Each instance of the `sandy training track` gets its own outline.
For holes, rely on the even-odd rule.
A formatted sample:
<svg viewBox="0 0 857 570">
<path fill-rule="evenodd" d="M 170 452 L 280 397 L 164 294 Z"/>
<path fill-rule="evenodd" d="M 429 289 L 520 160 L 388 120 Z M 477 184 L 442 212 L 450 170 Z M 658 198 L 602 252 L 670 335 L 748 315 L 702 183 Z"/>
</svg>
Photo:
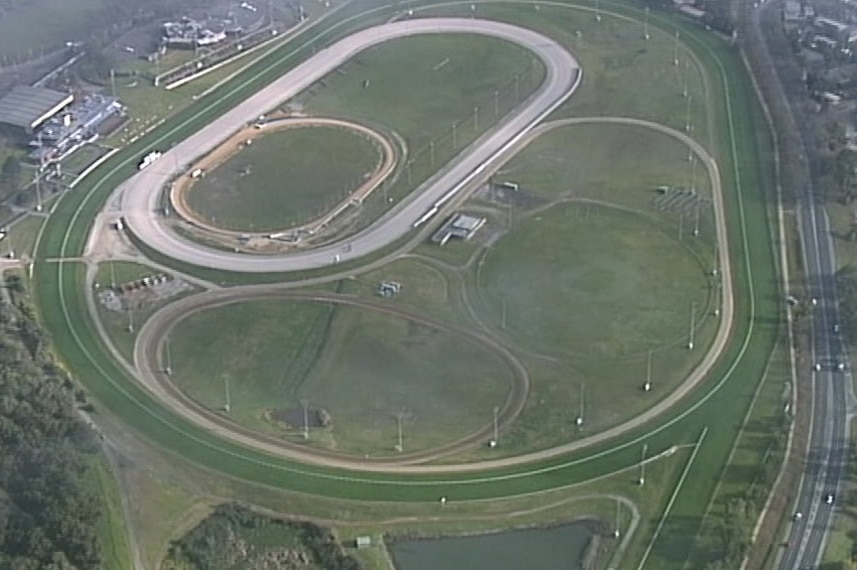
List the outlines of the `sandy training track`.
<svg viewBox="0 0 857 570">
<path fill-rule="evenodd" d="M 319 218 L 297 227 L 286 227 L 271 231 L 257 232 L 229 230 L 209 223 L 190 207 L 187 201 L 187 193 L 196 181 L 192 176 L 180 176 L 173 185 L 170 192 L 170 201 L 176 213 L 199 228 L 214 234 L 236 238 L 243 236 L 263 238 L 274 233 L 305 231 L 313 234 L 325 226 L 352 204 L 359 203 L 366 199 L 392 172 L 396 165 L 396 152 L 393 146 L 385 137 L 373 130 L 360 124 L 339 119 L 316 117 L 289 117 L 285 118 L 275 118 L 265 122 L 263 130 L 253 126 L 247 127 L 236 133 L 189 168 L 192 173 L 196 168 L 208 173 L 238 153 L 250 141 L 264 137 L 271 133 L 289 129 L 323 126 L 351 130 L 370 140 L 380 151 L 381 156 L 366 180 L 331 210 Z"/>
</svg>

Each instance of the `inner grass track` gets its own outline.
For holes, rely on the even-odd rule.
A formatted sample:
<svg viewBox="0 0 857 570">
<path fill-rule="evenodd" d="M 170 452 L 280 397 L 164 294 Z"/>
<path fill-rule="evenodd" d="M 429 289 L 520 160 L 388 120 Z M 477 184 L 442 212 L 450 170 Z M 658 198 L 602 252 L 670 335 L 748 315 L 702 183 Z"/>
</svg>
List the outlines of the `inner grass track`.
<svg viewBox="0 0 857 570">
<path fill-rule="evenodd" d="M 736 290 L 736 316 L 732 340 L 707 383 L 672 412 L 641 429 L 568 458 L 563 456 L 528 465 L 471 473 L 409 475 L 345 471 L 305 465 L 265 455 L 216 438 L 170 414 L 136 385 L 114 360 L 96 332 L 85 305 L 84 265 L 74 262 L 53 263 L 47 259 L 80 256 L 93 219 L 111 190 L 134 171 L 136 161 L 145 150 L 178 141 L 282 72 L 320 46 L 359 28 L 388 19 L 396 7 L 365 8 L 350 5 L 323 23 L 328 27 L 318 32 L 319 23 L 307 29 L 296 41 L 262 60 L 236 81 L 237 87 L 225 86 L 106 162 L 72 192 L 64 196 L 48 222 L 38 246 L 34 271 L 34 292 L 41 319 L 50 332 L 58 355 L 66 367 L 84 384 L 93 399 L 147 439 L 182 458 L 233 477 L 285 489 L 333 497 L 381 501 L 433 501 L 445 494 L 451 501 L 508 496 L 574 484 L 638 463 L 641 443 L 648 443 L 651 455 L 678 444 L 695 442 L 705 427 L 710 427 L 681 488 L 669 503 L 671 510 L 649 556 L 655 567 L 682 567 L 705 512 L 778 334 L 782 308 L 771 239 L 769 214 L 773 198 L 769 135 L 742 64 L 734 49 L 718 38 L 688 25 L 652 14 L 648 22 L 671 33 L 678 27 L 683 41 L 692 48 L 711 74 L 711 93 L 715 95 L 715 115 L 727 131 L 718 133 L 717 146 L 723 177 Z M 625 5 L 600 2 L 601 10 L 641 20 L 643 12 Z"/>
</svg>

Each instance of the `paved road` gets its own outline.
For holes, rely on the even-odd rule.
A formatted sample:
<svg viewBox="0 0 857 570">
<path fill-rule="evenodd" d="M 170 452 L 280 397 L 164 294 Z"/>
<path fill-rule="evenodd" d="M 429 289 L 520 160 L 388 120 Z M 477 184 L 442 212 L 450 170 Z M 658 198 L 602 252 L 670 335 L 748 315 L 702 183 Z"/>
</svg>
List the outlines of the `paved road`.
<svg viewBox="0 0 857 570">
<path fill-rule="evenodd" d="M 847 353 L 841 336 L 835 332 L 835 325 L 839 322 L 835 276 L 836 264 L 828 217 L 822 203 L 808 189 L 799 202 L 800 233 L 811 295 L 818 300 L 812 315 L 812 346 L 813 360 L 821 369 L 813 372 L 813 406 L 807 466 L 798 496 L 796 511 L 802 514 L 801 519 L 794 519 L 787 541 L 789 545 L 783 553 L 778 567 L 785 570 L 800 570 L 814 568 L 820 563 L 832 518 L 835 500 L 848 458 L 848 405 L 852 397 L 850 368 Z M 834 505 L 828 505 L 825 501 L 827 494 L 834 495 Z M 847 367 L 843 372 L 837 369 L 841 362 Z"/>
<path fill-rule="evenodd" d="M 245 272 L 291 271 L 321 267 L 363 256 L 379 249 L 409 232 L 415 222 L 449 193 L 460 189 L 489 166 L 501 151 L 512 146 L 530 129 L 560 105 L 574 92 L 582 76 L 576 59 L 555 41 L 533 31 L 503 23 L 473 19 L 445 18 L 428 18 L 389 23 L 358 32 L 323 50 L 164 154 L 158 161 L 131 178 L 118 189 L 121 194 L 121 206 L 126 222 L 136 235 L 151 247 L 175 259 L 212 268 Z M 539 90 L 503 122 L 485 134 L 446 169 L 428 181 L 405 201 L 367 229 L 348 240 L 349 247 L 338 244 L 303 252 L 264 257 L 218 251 L 192 242 L 167 231 L 159 222 L 158 204 L 160 191 L 178 169 L 183 168 L 212 149 L 249 122 L 305 89 L 360 52 L 376 44 L 411 35 L 433 33 L 467 33 L 491 36 L 518 44 L 534 52 L 546 65 L 546 78 Z"/>
<path fill-rule="evenodd" d="M 848 458 L 849 410 L 854 400 L 848 355 L 842 338 L 834 329 L 839 320 L 835 276 L 837 266 L 828 217 L 822 200 L 816 197 L 807 163 L 806 140 L 810 135 L 805 124 L 798 124 L 800 117 L 792 115 L 796 131 L 801 134 L 796 140 L 801 159 L 797 166 L 806 168 L 807 185 L 797 197 L 797 212 L 804 264 L 811 296 L 817 299 L 817 305 L 812 308 L 811 362 L 820 365 L 822 369 L 813 372 L 811 425 L 808 446 L 807 462 L 799 490 L 795 490 L 797 498 L 794 513 L 802 513 L 800 518 L 794 517 L 786 539 L 787 546 L 780 550 L 776 568 L 783 570 L 801 570 L 815 568 L 820 564 L 836 503 L 836 497 Z M 763 37 L 760 20 L 763 10 L 778 10 L 780 6 L 771 4 L 750 12 L 751 32 Z M 772 79 L 779 82 L 778 69 L 771 59 L 767 44 L 763 39 L 760 54 L 775 71 Z M 776 87 L 783 94 L 784 104 L 790 107 L 781 84 Z M 825 498 L 829 494 L 834 496 L 834 505 L 828 505 Z M 779 19 L 774 19 L 776 23 L 769 20 L 765 25 L 778 25 Z M 840 363 L 845 364 L 845 371 L 837 370 Z"/>
</svg>

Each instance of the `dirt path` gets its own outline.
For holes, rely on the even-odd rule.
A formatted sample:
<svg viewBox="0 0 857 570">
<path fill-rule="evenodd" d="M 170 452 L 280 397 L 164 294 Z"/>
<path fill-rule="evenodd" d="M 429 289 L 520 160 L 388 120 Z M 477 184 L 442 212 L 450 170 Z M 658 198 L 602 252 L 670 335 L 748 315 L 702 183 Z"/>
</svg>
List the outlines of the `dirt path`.
<svg viewBox="0 0 857 570">
<path fill-rule="evenodd" d="M 368 462 L 353 458 L 335 458 L 309 453 L 303 448 L 300 453 L 289 450 L 273 449 L 262 441 L 257 433 L 247 434 L 235 432 L 234 424 L 214 423 L 207 427 L 219 436 L 302 462 L 362 471 L 406 473 L 452 473 L 471 472 L 531 463 L 571 453 L 624 434 L 653 420 L 671 408 L 702 383 L 726 346 L 734 317 L 733 284 L 720 176 L 716 163 L 700 144 L 684 134 L 659 124 L 637 119 L 616 117 L 597 117 L 560 120 L 545 124 L 535 129 L 514 148 L 506 152 L 503 160 L 495 161 L 501 166 L 539 136 L 559 127 L 595 123 L 631 125 L 658 131 L 679 140 L 691 148 L 707 169 L 712 183 L 712 192 L 719 252 L 719 273 L 722 285 L 721 321 L 711 347 L 699 365 L 679 387 L 654 406 L 641 414 L 617 426 L 582 439 L 549 449 L 516 456 L 463 464 L 437 465 L 404 464 L 400 462 Z M 360 272 L 353 270 L 348 272 L 308 282 L 283 284 L 279 286 L 247 286 L 207 293 L 205 295 L 219 295 L 218 299 L 226 303 L 230 299 L 250 299 L 278 290 L 343 278 Z M 163 403 L 193 422 L 197 422 L 199 415 L 171 397 L 152 371 L 138 376 L 145 386 L 159 397 Z M 494 173 L 487 169 L 468 192 L 463 192 L 445 208 L 451 212 Z M 360 271 L 380 266 L 410 249 L 424 237 L 425 231 L 417 235 L 399 251 L 369 265 Z M 135 351 L 135 361 L 144 368 L 148 360 L 141 351 L 143 346 L 150 346 L 152 341 L 142 342 L 143 334 L 142 330 Z M 171 305 L 160 311 L 170 311 L 170 318 L 178 318 L 180 313 Z M 160 312 L 151 318 L 158 319 Z M 654 429 L 662 429 L 666 424 Z"/>
</svg>

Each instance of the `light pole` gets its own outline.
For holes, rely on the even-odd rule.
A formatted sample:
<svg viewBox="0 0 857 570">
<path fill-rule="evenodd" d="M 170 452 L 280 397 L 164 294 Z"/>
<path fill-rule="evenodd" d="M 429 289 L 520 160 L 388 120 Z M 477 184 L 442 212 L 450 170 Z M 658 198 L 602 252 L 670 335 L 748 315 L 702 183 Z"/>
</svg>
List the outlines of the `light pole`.
<svg viewBox="0 0 857 570">
<path fill-rule="evenodd" d="M 128 308 L 128 315 L 129 319 L 128 323 L 127 330 L 129 333 L 133 333 L 134 331 L 133 316 L 133 306 L 132 302 L 129 301 Z"/>
<path fill-rule="evenodd" d="M 600 22 L 601 18 L 599 6 L 599 0 L 595 0 L 595 16 L 596 22 Z"/>
<path fill-rule="evenodd" d="M 109 265 L 111 280 L 111 289 L 115 290 L 116 286 L 116 282 L 114 266 L 112 256 L 109 260 Z"/>
<path fill-rule="evenodd" d="M 170 337 L 166 335 L 165 342 L 165 366 L 164 371 L 167 376 L 170 376 L 172 372 L 171 365 L 170 339 Z"/>
<path fill-rule="evenodd" d="M 650 349 L 648 353 L 647 364 L 647 374 L 646 381 L 644 385 L 644 391 L 647 392 L 651 391 L 652 385 L 651 375 L 652 367 L 652 352 Z"/>
<path fill-rule="evenodd" d="M 229 413 L 231 410 L 231 406 L 229 386 L 229 377 L 226 375 L 223 376 L 224 380 L 225 398 L 225 403 L 223 408 L 226 413 Z"/>
<path fill-rule="evenodd" d="M 430 164 L 430 168 L 432 168 L 433 170 L 435 158 L 434 147 L 434 142 L 433 140 L 429 142 Z"/>
<path fill-rule="evenodd" d="M 400 453 L 403 452 L 403 428 L 402 423 L 404 412 L 400 410 L 397 414 L 397 420 L 398 436 L 397 440 L 396 451 Z"/>
<path fill-rule="evenodd" d="M 641 486 L 645 484 L 645 469 L 647 449 L 647 444 L 643 443 L 642 454 L 640 466 L 641 467 L 640 476 L 637 483 Z"/>
<path fill-rule="evenodd" d="M 649 8 L 648 6 L 645 7 L 644 20 L 644 37 L 645 41 L 650 39 L 650 35 L 648 30 L 648 26 Z"/>
<path fill-rule="evenodd" d="M 585 384 L 581 382 L 580 389 L 580 404 L 579 415 L 577 416 L 576 423 L 577 426 L 580 427 L 583 425 L 584 419 L 584 406 L 585 388 Z"/>
<path fill-rule="evenodd" d="M 301 402 L 303 410 L 303 436 L 306 441 L 309 437 L 308 416 L 308 401 L 304 398 Z"/>
<path fill-rule="evenodd" d="M 673 65 L 678 67 L 679 61 L 679 42 L 680 32 L 676 30 L 675 35 L 674 52 Z"/>
<path fill-rule="evenodd" d="M 478 118 L 479 108 L 477 105 L 474 109 L 474 132 L 478 132 Z"/>
<path fill-rule="evenodd" d="M 697 160 L 696 162 L 695 157 L 691 162 L 691 182 L 690 187 L 691 191 L 694 196 L 696 191 L 695 186 L 695 176 L 696 166 Z"/>
<path fill-rule="evenodd" d="M 496 447 L 499 443 L 498 422 L 498 418 L 499 406 L 494 406 L 493 411 L 493 428 L 494 436 L 490 443 L 490 447 Z"/>
<path fill-rule="evenodd" d="M 694 301 L 691 305 L 691 312 L 690 325 L 689 336 L 688 349 L 691 350 L 694 348 L 694 336 L 695 318 L 695 314 L 696 304 Z"/>
<path fill-rule="evenodd" d="M 613 532 L 614 538 L 618 539 L 621 535 L 620 530 L 620 503 L 618 498 L 615 499 L 616 507 L 616 520 L 614 534 Z"/>
<path fill-rule="evenodd" d="M 494 111 L 495 117 L 499 116 L 499 90 L 495 90 L 494 95 Z"/>
<path fill-rule="evenodd" d="M 699 235 L 700 210 L 700 200 L 697 198 L 695 205 L 695 223 L 694 225 L 693 236 L 696 237 Z"/>
<path fill-rule="evenodd" d="M 691 106 L 692 96 L 688 93 L 687 100 L 687 105 L 686 118 L 685 131 L 690 135 L 692 128 L 690 121 Z"/>
<path fill-rule="evenodd" d="M 454 121 L 452 124 L 451 130 L 452 146 L 453 150 L 457 149 L 456 128 L 456 124 Z"/>
</svg>

